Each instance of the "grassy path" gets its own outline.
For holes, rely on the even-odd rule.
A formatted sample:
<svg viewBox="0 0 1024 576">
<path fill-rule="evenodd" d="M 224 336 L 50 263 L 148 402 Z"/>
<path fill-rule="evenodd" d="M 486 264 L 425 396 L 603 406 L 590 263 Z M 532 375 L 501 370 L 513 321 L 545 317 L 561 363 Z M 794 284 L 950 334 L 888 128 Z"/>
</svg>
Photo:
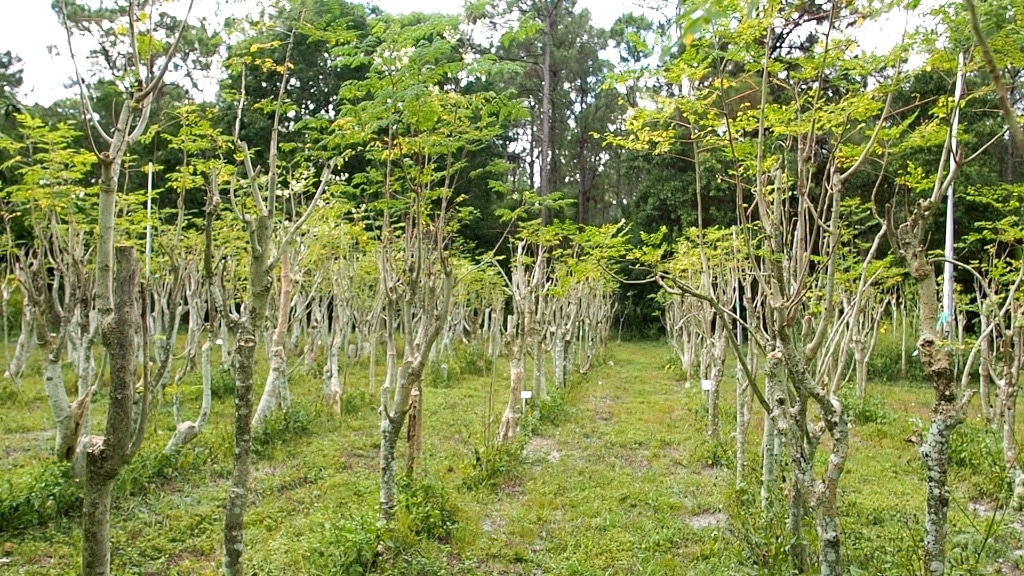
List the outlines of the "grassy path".
<svg viewBox="0 0 1024 576">
<path fill-rule="evenodd" d="M 664 371 L 664 347 L 647 344 L 618 345 L 589 379 L 570 392 L 568 414 L 554 426 L 543 426 L 524 449 L 530 468 L 514 499 L 500 500 L 488 509 L 485 524 L 493 528 L 488 535 L 492 570 L 499 573 L 590 574 L 722 574 L 728 559 L 717 546 L 724 518 L 720 496 L 733 481 L 729 468 L 709 466 L 710 448 L 703 443 L 703 425 L 699 423 L 700 391 L 677 384 L 678 374 Z"/>
<path fill-rule="evenodd" d="M 392 574 L 659 575 L 782 574 L 786 538 L 778 523 L 767 522 L 757 503 L 734 490 L 733 388 L 727 383 L 722 393 L 722 440 L 707 439 L 702 392 L 682 384 L 664 343 L 623 343 L 613 345 L 593 372 L 532 418 L 521 456 L 506 461 L 508 475 L 493 487 L 471 487 L 479 451 L 495 431 L 507 391 L 507 373 L 501 363 L 493 377 L 479 367 L 453 371 L 450 382 L 431 382 L 426 389 L 424 487 L 407 494 L 397 530 L 383 535 L 386 545 L 378 550 L 376 519 L 378 438 L 375 402 L 365 392 L 365 371 L 351 371 L 344 416 L 328 418 L 319 408 L 319 378 L 295 372 L 291 381 L 296 404 L 287 416 L 272 420 L 271 432 L 257 454 L 246 536 L 248 567 L 261 576 Z M 216 574 L 219 566 L 222 516 L 230 465 L 231 399 L 224 393 L 216 399 L 210 426 L 177 462 L 159 456 L 173 428 L 167 403 L 156 415 L 144 449 L 119 482 L 112 533 L 114 573 L 158 575 Z M 927 417 L 928 389 L 877 384 L 871 390 L 877 401 L 848 406 L 854 420 L 851 459 L 841 485 L 844 549 L 848 564 L 866 574 L 914 574 L 919 546 L 923 491 L 915 448 L 902 440 Z M 0 517 L 33 526 L 13 531 L 0 524 L 5 557 L 0 574 L 73 574 L 77 571 L 79 528 L 74 509 L 74 491 L 48 462 L 51 438 L 42 387 L 26 380 L 26 395 L 0 405 Z M 972 421 L 964 430 L 954 462 L 954 559 L 958 574 L 976 574 L 1016 547 L 1019 536 L 1006 518 L 990 529 L 966 511 L 987 494 L 999 493 L 1000 464 L 995 439 Z M 751 462 L 757 463 L 760 418 L 754 417 L 747 447 Z M 199 390 L 193 383 L 184 389 L 186 406 L 196 405 Z M 746 475 L 756 487 L 756 469 Z"/>
</svg>

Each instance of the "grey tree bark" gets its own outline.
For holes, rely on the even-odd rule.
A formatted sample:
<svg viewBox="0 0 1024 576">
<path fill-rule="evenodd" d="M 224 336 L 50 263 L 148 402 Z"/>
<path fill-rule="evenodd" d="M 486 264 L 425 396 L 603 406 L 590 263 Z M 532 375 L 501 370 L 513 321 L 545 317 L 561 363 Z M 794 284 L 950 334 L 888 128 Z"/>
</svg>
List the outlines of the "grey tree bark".
<svg viewBox="0 0 1024 576">
<path fill-rule="evenodd" d="M 971 389 L 958 398 L 954 374 L 949 353 L 937 331 L 939 305 L 935 271 L 926 254 L 924 241 L 929 218 L 945 194 L 960 164 L 954 163 L 948 174 L 942 178 L 951 140 L 947 137 L 946 145 L 931 197 L 918 202 L 907 221 L 897 227 L 891 226 L 893 244 L 906 262 L 911 276 L 917 285 L 919 313 L 919 336 L 917 346 L 922 365 L 932 386 L 935 397 L 932 408 L 932 420 L 919 451 L 926 470 L 926 502 L 923 564 L 925 575 L 941 576 L 945 573 L 947 522 L 949 502 L 948 475 L 950 440 L 953 430 L 964 421 L 968 404 L 972 395 Z M 892 220 L 891 210 L 887 217 Z"/>
<path fill-rule="evenodd" d="M 110 299 L 97 301 L 103 318 L 101 331 L 103 342 L 109 357 L 109 404 L 105 435 L 101 437 L 89 436 L 84 441 L 86 468 L 83 510 L 82 574 L 86 576 L 108 576 L 110 572 L 110 519 L 111 493 L 116 477 L 138 449 L 145 429 L 148 400 L 148 385 L 144 393 L 142 412 L 138 420 L 133 419 L 137 361 L 137 346 L 136 341 L 140 319 L 138 296 L 138 265 L 134 249 L 130 246 L 118 246 L 116 250 L 116 264 L 111 271 L 116 275 L 112 280 Z"/>
</svg>

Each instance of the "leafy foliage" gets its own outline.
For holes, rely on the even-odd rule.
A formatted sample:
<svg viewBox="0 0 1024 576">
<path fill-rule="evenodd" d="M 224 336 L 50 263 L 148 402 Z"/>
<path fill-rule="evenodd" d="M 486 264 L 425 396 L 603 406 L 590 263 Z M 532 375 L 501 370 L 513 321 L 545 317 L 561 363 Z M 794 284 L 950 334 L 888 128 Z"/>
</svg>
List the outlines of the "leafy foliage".
<svg viewBox="0 0 1024 576">
<path fill-rule="evenodd" d="M 59 519 L 76 515 L 81 509 L 82 498 L 81 487 L 73 478 L 70 465 L 62 463 L 49 463 L 44 466 L 30 471 L 26 474 L 17 476 L 5 474 L 0 483 L 0 534 L 10 533 L 46 525 Z"/>
</svg>

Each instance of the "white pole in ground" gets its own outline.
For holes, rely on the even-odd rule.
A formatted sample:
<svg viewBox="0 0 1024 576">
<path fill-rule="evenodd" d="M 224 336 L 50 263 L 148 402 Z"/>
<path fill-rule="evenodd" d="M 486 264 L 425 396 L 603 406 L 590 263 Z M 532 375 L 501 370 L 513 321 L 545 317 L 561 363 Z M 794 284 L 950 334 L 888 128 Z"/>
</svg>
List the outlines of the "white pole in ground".
<svg viewBox="0 0 1024 576">
<path fill-rule="evenodd" d="M 147 191 L 147 213 L 146 236 L 145 273 L 145 280 L 148 282 L 150 275 L 150 266 L 152 246 L 152 201 L 153 179 L 153 173 L 154 167 L 151 161 L 148 166 Z"/>
<path fill-rule="evenodd" d="M 943 309 L 942 320 L 945 328 L 951 331 L 954 301 L 954 269 L 952 261 L 954 257 L 954 186 L 951 184 L 948 190 L 945 238 L 943 289 Z M 959 121 L 959 105 L 962 93 L 964 80 L 964 56 L 962 52 L 958 58 L 958 69 L 953 103 L 956 107 L 953 112 L 950 157 L 950 170 L 954 169 L 954 164 L 957 160 L 957 136 Z"/>
</svg>

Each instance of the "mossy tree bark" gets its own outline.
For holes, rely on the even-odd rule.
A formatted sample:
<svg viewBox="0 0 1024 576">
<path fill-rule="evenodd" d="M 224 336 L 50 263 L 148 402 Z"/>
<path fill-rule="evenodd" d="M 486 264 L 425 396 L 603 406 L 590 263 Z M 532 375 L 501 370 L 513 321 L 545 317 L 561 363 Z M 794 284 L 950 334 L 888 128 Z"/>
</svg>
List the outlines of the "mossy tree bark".
<svg viewBox="0 0 1024 576">
<path fill-rule="evenodd" d="M 273 221 L 269 211 L 265 210 L 245 220 L 250 242 L 249 298 L 247 303 L 245 316 L 239 322 L 232 356 L 235 385 L 235 398 L 233 468 L 224 522 L 224 548 L 223 571 L 226 576 L 242 576 L 244 572 L 242 561 L 244 549 L 243 537 L 245 512 L 247 507 L 251 462 L 253 395 L 253 379 L 257 334 L 261 332 L 266 321 L 266 312 L 271 290 L 271 248 Z"/>
<path fill-rule="evenodd" d="M 109 406 L 104 437 L 88 437 L 84 443 L 86 468 L 83 513 L 82 573 L 86 576 L 108 576 L 110 572 L 110 513 L 112 488 L 117 475 L 130 460 L 139 447 L 145 427 L 147 394 L 144 393 L 142 412 L 137 422 L 133 418 L 133 405 L 138 353 L 136 341 L 140 319 L 138 295 L 138 265 L 134 248 L 130 246 L 118 246 L 116 250 L 116 262 L 109 306 L 104 306 L 105 300 L 99 300 L 100 310 L 103 317 L 101 335 L 109 357 Z"/>
<path fill-rule="evenodd" d="M 945 574 L 947 521 L 949 503 L 948 476 L 950 441 L 953 430 L 963 422 L 972 391 L 968 390 L 959 398 L 948 348 L 938 331 L 939 307 L 935 270 L 926 253 L 925 237 L 931 216 L 952 183 L 959 165 L 955 162 L 945 176 L 945 160 L 950 150 L 951 134 L 947 138 L 932 194 L 916 204 L 907 221 L 897 226 L 890 224 L 892 240 L 898 252 L 907 263 L 910 274 L 917 286 L 919 314 L 919 335 L 917 346 L 922 365 L 934 391 L 931 423 L 919 451 L 926 471 L 926 503 L 923 565 L 924 573 L 930 576 L 940 576 Z M 958 94 L 953 108 L 959 105 Z M 892 221 L 891 209 L 887 217 Z"/>
<path fill-rule="evenodd" d="M 418 403 L 423 401 L 421 383 L 434 344 L 447 322 L 455 280 L 443 247 L 435 243 L 442 233 L 444 221 L 429 224 L 412 214 L 407 221 L 413 223 L 405 231 L 404 263 L 397 262 L 389 245 L 385 243 L 381 248 L 379 259 L 381 288 L 384 292 L 384 305 L 388 344 L 388 359 L 386 381 L 380 392 L 380 479 L 379 514 L 381 522 L 388 524 L 394 520 L 397 507 L 396 451 L 399 438 L 411 408 L 414 391 L 418 391 Z M 419 455 L 414 453 L 407 463 L 407 474 L 412 475 Z M 404 343 L 401 362 L 396 358 L 399 337 Z M 415 425 L 422 426 L 422 411 Z M 422 440 L 417 436 L 413 438 L 415 444 Z M 414 445 L 409 448 L 414 452 L 419 449 Z"/>
</svg>

